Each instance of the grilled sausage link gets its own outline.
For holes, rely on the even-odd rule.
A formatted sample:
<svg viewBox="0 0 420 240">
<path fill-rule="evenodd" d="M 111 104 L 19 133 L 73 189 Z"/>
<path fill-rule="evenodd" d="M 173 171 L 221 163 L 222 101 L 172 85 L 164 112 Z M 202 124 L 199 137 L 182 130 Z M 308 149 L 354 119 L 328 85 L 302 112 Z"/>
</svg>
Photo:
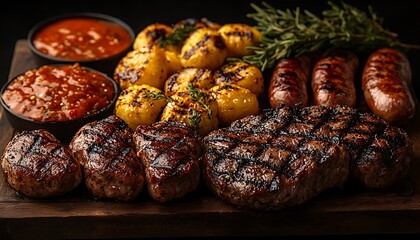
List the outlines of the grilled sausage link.
<svg viewBox="0 0 420 240">
<path fill-rule="evenodd" d="M 311 57 L 308 55 L 303 55 L 296 58 L 289 58 L 278 61 L 271 78 L 269 88 L 269 100 L 271 107 L 276 108 L 281 104 L 289 106 L 301 105 L 300 106 L 305 108 L 308 104 L 307 81 L 311 73 L 312 61 Z"/>
<path fill-rule="evenodd" d="M 412 76 L 410 64 L 406 56 L 402 53 L 394 49 L 384 48 L 371 53 L 364 67 L 362 78 L 362 87 L 365 99 L 368 106 L 372 112 L 394 125 L 402 125 L 406 123 L 414 116 L 415 110 L 415 103 L 408 86 L 411 82 Z"/>
<path fill-rule="evenodd" d="M 311 81 L 314 99 L 314 105 L 330 106 L 345 105 L 354 107 L 356 102 L 356 94 L 354 82 L 355 73 L 359 65 L 359 60 L 356 54 L 350 51 L 344 50 L 334 50 L 323 55 L 315 64 L 312 74 L 312 83 Z"/>
</svg>

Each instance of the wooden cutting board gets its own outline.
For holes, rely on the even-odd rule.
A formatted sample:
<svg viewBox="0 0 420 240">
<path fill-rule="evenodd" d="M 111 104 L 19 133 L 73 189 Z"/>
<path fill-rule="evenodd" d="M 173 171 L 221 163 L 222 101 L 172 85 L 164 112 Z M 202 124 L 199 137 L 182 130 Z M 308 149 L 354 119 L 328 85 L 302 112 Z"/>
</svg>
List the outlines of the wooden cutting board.
<svg viewBox="0 0 420 240">
<path fill-rule="evenodd" d="M 32 200 L 18 195 L 8 184 L 0 171 L 0 239 L 15 238 L 31 239 L 34 235 L 45 239 L 72 238 L 117 238 L 211 236 L 257 236 L 369 234 L 407 234 L 420 233 L 420 123 L 420 110 L 405 129 L 413 142 L 413 163 L 409 176 L 399 185 L 392 189 L 376 192 L 351 183 L 339 189 L 328 190 L 305 204 L 277 211 L 245 211 L 224 203 L 207 190 L 204 184 L 195 192 L 182 199 L 170 203 L 160 204 L 150 199 L 145 190 L 135 202 L 126 203 L 93 199 L 83 185 L 65 196 L 43 200 Z M 24 39 L 16 43 L 9 79 L 27 70 L 38 66 Z M 0 108 L 0 154 L 4 151 L 6 145 L 13 135 L 14 131 Z"/>
</svg>

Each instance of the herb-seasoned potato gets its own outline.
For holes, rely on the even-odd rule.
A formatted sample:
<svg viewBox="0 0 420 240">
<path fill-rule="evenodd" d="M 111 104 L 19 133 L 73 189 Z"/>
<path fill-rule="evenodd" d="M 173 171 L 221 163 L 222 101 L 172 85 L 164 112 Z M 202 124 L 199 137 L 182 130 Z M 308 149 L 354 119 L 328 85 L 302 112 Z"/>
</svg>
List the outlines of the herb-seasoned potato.
<svg viewBox="0 0 420 240">
<path fill-rule="evenodd" d="M 128 53 L 125 57 L 121 59 L 115 70 L 114 75 L 114 80 L 119 83 L 123 90 L 127 88 L 132 85 L 146 84 L 163 90 L 163 86 L 168 76 L 168 64 L 165 55 L 164 51 L 161 47 L 154 46 L 147 50 L 142 51 L 134 50 Z"/>
<path fill-rule="evenodd" d="M 134 39 L 133 48 L 135 50 L 144 51 L 150 49 L 153 45 L 158 45 L 160 41 L 164 39 L 173 31 L 172 27 L 169 26 L 164 24 L 159 23 L 155 23 L 147 26 L 137 35 L 135 41 Z"/>
<path fill-rule="evenodd" d="M 264 81 L 262 73 L 258 68 L 250 64 L 243 62 L 231 62 L 224 65 L 219 69 L 214 72 L 214 78 L 216 85 L 223 83 L 230 83 L 235 84 L 248 89 L 257 96 L 264 90 Z"/>
<path fill-rule="evenodd" d="M 191 33 L 191 34 L 185 41 L 182 47 L 181 52 L 181 63 L 184 68 L 189 67 L 203 68 L 207 68 L 213 70 L 217 69 L 223 64 L 225 60 L 227 55 L 227 51 L 226 46 L 219 34 L 216 30 L 212 30 L 208 28 L 200 28 Z"/>
<path fill-rule="evenodd" d="M 218 115 L 220 124 L 222 126 L 226 126 L 238 119 L 240 119 L 250 115 L 258 114 L 260 110 L 258 100 L 255 94 L 244 88 L 234 84 L 230 84 L 224 83 L 225 84 L 217 85 L 210 89 L 210 93 L 215 97 L 217 102 L 219 113 Z"/>
<path fill-rule="evenodd" d="M 174 121 L 183 122 L 197 130 L 200 135 L 204 136 L 213 130 L 219 128 L 218 111 L 217 104 L 214 98 L 206 91 L 195 87 L 190 83 L 186 91 L 180 91 L 170 97 L 171 99 L 166 106 L 163 111 L 161 118 L 162 121 Z"/>
<path fill-rule="evenodd" d="M 242 57 L 246 55 L 252 54 L 252 51 L 247 49 L 248 46 L 255 46 L 259 44 L 262 34 L 255 28 L 251 26 L 244 24 L 236 23 L 231 24 L 226 24 L 221 27 L 218 31 L 226 45 L 228 52 L 227 57 Z"/>
<path fill-rule="evenodd" d="M 125 121 L 133 131 L 135 130 L 138 125 L 149 125 L 155 122 L 164 107 L 167 103 L 166 97 L 162 91 L 154 87 L 148 86 L 150 85 L 133 85 L 122 91 L 117 100 L 115 108 L 115 114 Z"/>
<path fill-rule="evenodd" d="M 166 39 L 174 30 L 173 28 L 164 24 L 158 23 L 149 25 L 145 28 L 137 35 L 133 45 L 133 50 L 145 51 L 149 51 L 153 46 L 162 47 L 164 51 L 165 56 L 168 63 L 168 76 L 183 68 L 182 67 L 181 62 L 179 57 L 180 51 L 180 47 L 168 44 L 161 46 L 160 43 L 161 41 Z"/>
<path fill-rule="evenodd" d="M 186 68 L 172 75 L 166 80 L 164 88 L 165 93 L 168 97 L 174 94 L 178 91 L 186 91 L 189 84 L 193 84 L 194 87 L 202 89 L 208 89 L 214 86 L 213 74 L 212 74 L 211 70 L 202 68 Z"/>
</svg>

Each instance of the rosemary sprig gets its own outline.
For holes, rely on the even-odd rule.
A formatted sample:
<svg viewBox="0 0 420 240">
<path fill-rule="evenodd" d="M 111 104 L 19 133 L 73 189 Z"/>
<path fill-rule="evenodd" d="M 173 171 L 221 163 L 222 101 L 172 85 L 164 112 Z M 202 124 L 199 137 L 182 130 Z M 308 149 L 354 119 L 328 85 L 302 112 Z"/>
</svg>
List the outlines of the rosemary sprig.
<svg viewBox="0 0 420 240">
<path fill-rule="evenodd" d="M 196 130 L 201 122 L 201 115 L 196 109 L 192 108 L 191 107 L 188 111 L 189 117 L 188 119 L 191 125 Z"/>
<path fill-rule="evenodd" d="M 211 118 L 212 114 L 212 111 L 207 101 L 207 97 L 206 97 L 205 93 L 195 87 L 194 86 L 192 83 L 189 83 L 188 86 L 187 91 L 193 101 L 196 102 L 204 108 L 206 109 L 208 117 Z"/>
<path fill-rule="evenodd" d="M 145 92 L 144 90 L 142 97 L 146 98 L 150 98 L 154 100 L 159 100 L 167 97 L 166 96 L 162 91 L 160 91 L 156 92 L 148 90 L 146 90 Z"/>
<path fill-rule="evenodd" d="M 382 25 L 383 19 L 378 17 L 371 6 L 368 7 L 369 13 L 363 11 L 343 2 L 339 5 L 329 2 L 331 9 L 322 12 L 322 18 L 307 10 L 301 10 L 298 7 L 294 10 L 286 9 L 285 11 L 275 8 L 264 2 L 262 8 L 252 3 L 251 5 L 257 12 L 246 15 L 250 18 L 254 19 L 257 23 L 256 28 L 262 32 L 263 36 L 259 46 L 248 47 L 255 52 L 250 55 L 245 56 L 241 59 L 258 67 L 263 71 L 272 67 L 277 60 L 284 58 L 302 55 L 302 54 L 315 51 L 327 51 L 336 48 L 347 48 L 359 51 L 375 49 L 381 47 L 395 47 L 403 50 L 412 49 L 420 49 L 420 45 L 412 45 L 399 42 L 397 33 L 386 30 Z"/>
<path fill-rule="evenodd" d="M 165 39 L 164 39 L 159 42 L 159 46 L 161 47 L 165 47 L 168 45 L 181 46 L 190 33 L 197 29 L 195 28 L 197 27 L 190 25 L 181 25 L 174 27 L 172 34 L 171 32 Z"/>
</svg>

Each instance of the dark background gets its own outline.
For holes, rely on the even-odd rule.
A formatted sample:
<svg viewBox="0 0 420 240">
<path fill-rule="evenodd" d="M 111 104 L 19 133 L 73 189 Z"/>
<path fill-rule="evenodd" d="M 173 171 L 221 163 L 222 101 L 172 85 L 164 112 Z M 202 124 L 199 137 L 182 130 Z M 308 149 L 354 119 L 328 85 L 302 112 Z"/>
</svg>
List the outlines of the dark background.
<svg viewBox="0 0 420 240">
<path fill-rule="evenodd" d="M 236 22 L 254 24 L 253 20 L 247 18 L 246 14 L 254 12 L 249 3 L 254 2 L 260 5 L 261 0 L 224 1 L 217 0 L 209 1 L 188 0 L 170 1 L 158 1 L 154 0 L 142 1 L 129 1 L 125 0 L 109 1 L 82 1 L 78 0 L 64 1 L 49 1 L 20 1 L 8 2 L 9 7 L 2 6 L 0 12 L 0 54 L 0 86 L 4 83 L 7 79 L 16 40 L 26 38 L 31 27 L 46 18 L 63 13 L 88 11 L 108 14 L 121 19 L 131 26 L 136 33 L 140 32 L 144 27 L 152 23 L 159 22 L 171 25 L 182 19 L 192 17 L 200 18 L 205 17 L 222 24 Z M 420 20 L 418 19 L 420 7 L 420 1 L 406 0 L 387 1 L 377 0 L 348 0 L 347 2 L 367 12 L 367 6 L 371 5 L 380 17 L 384 18 L 384 25 L 388 30 L 398 33 L 401 41 L 413 44 L 420 44 Z M 327 1 L 303 0 L 266 0 L 272 5 L 280 9 L 300 7 L 308 9 L 315 13 L 319 14 L 322 9 L 328 8 Z M 413 69 L 413 84 L 417 93 L 420 92 L 420 84 L 417 80 L 420 76 L 420 50 L 414 50 L 407 53 Z"/>
<path fill-rule="evenodd" d="M 3 5 L 0 9 L 0 87 L 7 80 L 11 61 L 16 41 L 26 37 L 31 27 L 48 17 L 71 12 L 95 12 L 108 14 L 121 19 L 131 26 L 136 33 L 140 32 L 143 28 L 152 23 L 159 22 L 171 25 L 183 19 L 191 17 L 201 18 L 206 17 L 213 21 L 223 24 L 237 22 L 253 24 L 255 23 L 245 15 L 254 11 L 250 6 L 251 1 L 260 4 L 260 0 L 225 1 L 215 0 L 201 1 L 197 0 L 167 1 L 150 0 L 146 1 L 128 1 L 124 0 L 104 1 L 73 0 L 67 1 L 18 1 L 8 1 L 8 7 Z M 370 5 L 375 9 L 379 16 L 384 18 L 384 26 L 388 29 L 399 34 L 399 38 L 403 42 L 414 44 L 420 44 L 420 20 L 418 19 L 420 7 L 420 1 L 414 0 L 397 0 L 393 1 L 373 0 L 348 0 L 347 2 L 364 10 Z M 315 0 L 266 0 L 272 5 L 280 9 L 300 7 L 308 9 L 318 14 L 323 9 L 328 8 L 327 1 Z M 407 53 L 412 66 L 413 74 L 413 84 L 418 97 L 420 91 L 420 84 L 418 80 L 420 76 L 420 50 L 414 50 Z M 326 239 L 336 239 L 330 236 Z M 384 236 L 375 236 L 383 239 Z"/>
</svg>

